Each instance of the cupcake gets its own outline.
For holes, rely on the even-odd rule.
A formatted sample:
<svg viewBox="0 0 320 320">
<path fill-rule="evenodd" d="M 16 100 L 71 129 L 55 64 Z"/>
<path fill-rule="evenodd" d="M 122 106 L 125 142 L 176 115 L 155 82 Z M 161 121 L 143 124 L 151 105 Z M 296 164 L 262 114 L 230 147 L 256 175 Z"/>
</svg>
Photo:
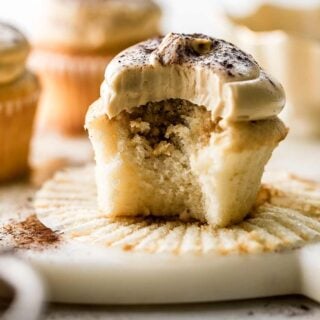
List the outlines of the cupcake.
<svg viewBox="0 0 320 320">
<path fill-rule="evenodd" d="M 89 109 L 86 120 L 86 125 L 96 156 L 96 178 L 99 210 L 108 217 L 146 215 L 161 216 L 178 216 L 182 219 L 194 219 L 211 224 L 215 227 L 223 227 L 241 221 L 253 207 L 259 188 L 264 167 L 278 143 L 287 135 L 287 129 L 277 115 L 283 108 L 285 101 L 283 89 L 279 83 L 264 72 L 253 58 L 230 43 L 200 34 L 185 35 L 170 33 L 166 37 L 152 39 L 129 48 L 114 58 L 107 68 L 100 97 Z"/>
<path fill-rule="evenodd" d="M 121 50 L 137 42 L 159 33 L 160 11 L 159 7 L 150 0 L 95 0 L 91 1 L 85 0 L 46 0 L 42 12 L 42 18 L 36 32 L 34 32 L 34 50 L 30 62 L 31 67 L 40 77 L 44 88 L 39 113 L 39 126 L 43 128 L 56 129 L 66 133 L 78 133 L 83 130 L 84 120 L 88 105 L 99 97 L 99 89 L 103 76 L 106 64 Z"/>
<path fill-rule="evenodd" d="M 28 172 L 28 166 L 29 146 L 32 133 L 33 123 L 39 92 L 39 85 L 36 77 L 25 68 L 26 61 L 29 51 L 29 45 L 26 39 L 18 30 L 11 26 L 6 24 L 0 23 L 0 182 L 8 181 L 23 175 Z"/>
<path fill-rule="evenodd" d="M 224 36 L 234 42 L 242 48 L 253 54 L 258 61 L 269 72 L 282 81 L 287 95 L 287 101 L 288 107 L 284 115 L 287 119 L 293 134 L 314 137 L 320 137 L 320 92 L 318 88 L 320 81 L 320 76 L 318 70 L 320 66 L 320 46 L 319 42 L 320 36 L 320 6 L 318 1 L 316 5 L 311 6 L 310 1 L 270 4 L 261 1 L 251 3 L 252 7 L 248 10 L 241 13 L 235 13 L 232 9 L 233 3 L 226 7 L 226 11 L 222 18 L 222 24 L 226 25 Z"/>
</svg>

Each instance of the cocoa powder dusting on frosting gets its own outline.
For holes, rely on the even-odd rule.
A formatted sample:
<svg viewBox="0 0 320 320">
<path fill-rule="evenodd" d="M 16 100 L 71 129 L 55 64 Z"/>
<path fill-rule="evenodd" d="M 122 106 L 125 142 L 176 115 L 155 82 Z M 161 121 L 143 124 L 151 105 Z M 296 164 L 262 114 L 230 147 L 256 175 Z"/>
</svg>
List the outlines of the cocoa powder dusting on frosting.
<svg viewBox="0 0 320 320">
<path fill-rule="evenodd" d="M 201 34 L 183 34 L 171 33 L 164 37 L 159 37 L 148 40 L 130 48 L 123 53 L 120 54 L 117 58 L 119 64 L 128 67 L 136 65 L 148 65 L 150 61 L 164 65 L 177 64 L 187 66 L 194 66 L 196 65 L 222 71 L 226 76 L 233 77 L 242 77 L 245 69 L 260 69 L 258 64 L 251 55 L 244 52 L 232 44 L 224 40 L 214 38 Z"/>
<path fill-rule="evenodd" d="M 31 215 L 23 221 L 15 221 L 3 227 L 4 236 L 9 236 L 12 240 L 14 248 L 19 249 L 43 249 L 48 246 L 52 246 L 57 244 L 60 240 L 60 236 L 42 224 L 35 215 Z"/>
</svg>

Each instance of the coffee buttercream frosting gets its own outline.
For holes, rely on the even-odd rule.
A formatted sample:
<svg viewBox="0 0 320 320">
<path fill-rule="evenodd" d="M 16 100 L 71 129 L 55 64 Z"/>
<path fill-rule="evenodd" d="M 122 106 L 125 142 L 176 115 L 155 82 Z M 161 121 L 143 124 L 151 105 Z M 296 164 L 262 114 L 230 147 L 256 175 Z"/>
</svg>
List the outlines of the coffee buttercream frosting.
<svg viewBox="0 0 320 320">
<path fill-rule="evenodd" d="M 23 34 L 11 25 L 0 23 L 0 85 L 8 83 L 20 77 L 24 73 L 25 69 L 25 64 L 29 51 L 29 46 L 27 41 Z"/>
<path fill-rule="evenodd" d="M 282 86 L 262 69 L 251 55 L 245 53 L 229 42 L 199 34 L 183 34 L 171 33 L 166 36 L 152 39 L 133 46 L 117 55 L 106 68 L 105 79 L 101 88 L 102 103 L 92 116 L 100 114 L 105 114 L 110 118 L 114 117 L 124 110 L 129 111 L 133 108 L 147 103 L 171 99 L 183 99 L 205 107 L 210 110 L 213 118 L 219 117 L 233 121 L 245 121 L 267 119 L 275 116 L 280 113 L 285 103 L 285 96 Z"/>
</svg>

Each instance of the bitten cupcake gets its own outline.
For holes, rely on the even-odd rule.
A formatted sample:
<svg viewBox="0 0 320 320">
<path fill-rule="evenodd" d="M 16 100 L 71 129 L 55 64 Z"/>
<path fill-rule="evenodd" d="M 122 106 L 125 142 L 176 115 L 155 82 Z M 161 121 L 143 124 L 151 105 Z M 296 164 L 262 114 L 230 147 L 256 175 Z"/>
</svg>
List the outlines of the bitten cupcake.
<svg viewBox="0 0 320 320">
<path fill-rule="evenodd" d="M 241 221 L 253 207 L 259 188 L 264 167 L 278 143 L 287 135 L 287 129 L 277 115 L 283 108 L 285 101 L 283 89 L 277 81 L 265 73 L 253 58 L 230 43 L 200 34 L 185 35 L 172 33 L 163 38 L 152 39 L 129 48 L 114 58 L 107 68 L 101 92 L 101 98 L 92 105 L 87 114 L 86 123 L 96 156 L 96 178 L 99 207 L 102 213 L 110 217 L 143 215 L 168 216 L 197 219 L 217 227 L 223 227 Z"/>
<path fill-rule="evenodd" d="M 42 5 L 42 19 L 33 36 L 35 48 L 30 63 L 33 69 L 39 74 L 44 88 L 39 113 L 39 127 L 57 129 L 65 133 L 78 133 L 83 130 L 84 120 L 88 105 L 99 97 L 99 90 L 106 64 L 121 50 L 137 42 L 159 34 L 159 28 L 161 12 L 158 6 L 150 0 L 133 0 L 129 1 L 123 0 L 45 0 Z"/>
<path fill-rule="evenodd" d="M 32 133 L 33 122 L 39 93 L 39 85 L 36 77 L 25 68 L 26 59 L 29 52 L 29 45 L 25 37 L 15 28 L 6 24 L 0 23 L 0 183 L 24 175 L 28 170 L 28 166 L 29 146 Z"/>
</svg>

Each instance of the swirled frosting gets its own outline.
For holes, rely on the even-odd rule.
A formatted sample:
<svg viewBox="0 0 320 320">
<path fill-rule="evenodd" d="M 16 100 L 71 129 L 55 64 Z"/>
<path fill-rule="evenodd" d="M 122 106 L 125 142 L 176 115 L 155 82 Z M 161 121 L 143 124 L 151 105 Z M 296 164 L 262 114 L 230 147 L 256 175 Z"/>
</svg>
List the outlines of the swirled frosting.
<svg viewBox="0 0 320 320">
<path fill-rule="evenodd" d="M 88 1 L 82 0 L 44 0 L 42 6 L 43 6 L 41 18 L 39 22 L 39 26 L 34 33 L 34 40 L 36 45 L 42 47 L 61 50 L 69 52 L 106 52 L 110 53 L 117 52 L 133 44 L 148 38 L 159 34 L 159 26 L 161 13 L 159 7 L 151 0 L 92 0 Z"/>
<path fill-rule="evenodd" d="M 219 117 L 233 121 L 244 121 L 266 119 L 277 115 L 283 108 L 285 101 L 285 96 L 282 86 L 262 70 L 252 56 L 245 53 L 232 44 L 223 40 L 213 38 L 200 34 L 191 34 L 191 35 L 171 33 L 163 38 L 157 38 L 140 43 L 124 51 L 114 58 L 106 69 L 105 78 L 101 88 L 101 110 L 96 110 L 96 114 L 106 114 L 110 119 L 124 110 L 130 111 L 131 108 L 151 102 L 172 99 L 182 99 L 190 101 L 195 104 L 205 106 L 211 113 L 213 118 Z"/>
<path fill-rule="evenodd" d="M 13 81 L 16 79 L 24 72 L 26 59 L 29 52 L 29 46 L 27 41 L 23 34 L 15 28 L 7 24 L 0 23 L 0 85 Z"/>
</svg>

